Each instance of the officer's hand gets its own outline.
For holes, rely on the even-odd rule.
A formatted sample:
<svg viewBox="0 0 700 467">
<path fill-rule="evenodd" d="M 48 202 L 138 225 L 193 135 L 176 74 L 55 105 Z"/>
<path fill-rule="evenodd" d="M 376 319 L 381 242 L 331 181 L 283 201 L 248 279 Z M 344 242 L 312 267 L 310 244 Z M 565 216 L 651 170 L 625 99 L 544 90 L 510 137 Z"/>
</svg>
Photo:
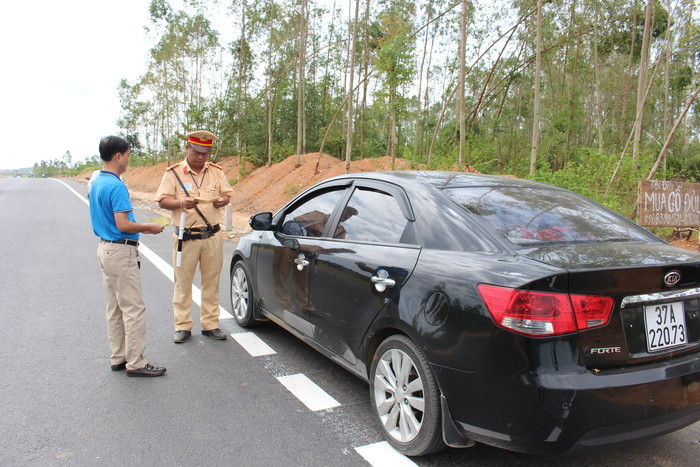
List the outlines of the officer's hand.
<svg viewBox="0 0 700 467">
<path fill-rule="evenodd" d="M 213 205 L 215 208 L 221 208 L 225 206 L 229 203 L 230 199 L 227 195 L 222 196 L 218 198 L 219 199 L 214 200 Z"/>
<path fill-rule="evenodd" d="M 181 207 L 185 209 L 190 209 L 195 208 L 193 207 L 200 203 L 199 202 L 198 200 L 192 197 L 186 197 L 188 198 L 184 198 L 181 202 Z"/>
</svg>

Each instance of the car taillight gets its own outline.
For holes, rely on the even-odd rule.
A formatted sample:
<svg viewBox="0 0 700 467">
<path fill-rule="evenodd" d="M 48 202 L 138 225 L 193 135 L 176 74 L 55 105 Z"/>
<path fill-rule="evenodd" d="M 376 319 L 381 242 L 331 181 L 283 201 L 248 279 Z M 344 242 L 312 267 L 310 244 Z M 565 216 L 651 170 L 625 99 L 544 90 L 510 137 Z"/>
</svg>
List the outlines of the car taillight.
<svg viewBox="0 0 700 467">
<path fill-rule="evenodd" d="M 614 302 L 611 297 L 578 295 L 531 291 L 482 284 L 477 287 L 488 310 L 496 324 L 502 327 L 522 334 L 534 336 L 549 336 L 572 333 L 578 331 L 606 325 L 610 317 Z"/>
</svg>

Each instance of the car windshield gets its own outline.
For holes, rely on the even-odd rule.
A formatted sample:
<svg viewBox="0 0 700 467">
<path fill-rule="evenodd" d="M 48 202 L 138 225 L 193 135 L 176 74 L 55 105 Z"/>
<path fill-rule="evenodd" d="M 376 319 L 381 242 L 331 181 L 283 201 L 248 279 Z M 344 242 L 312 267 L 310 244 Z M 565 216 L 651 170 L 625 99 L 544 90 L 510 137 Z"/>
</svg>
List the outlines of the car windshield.
<svg viewBox="0 0 700 467">
<path fill-rule="evenodd" d="M 591 242 L 652 241 L 656 238 L 630 221 L 587 199 L 565 191 L 543 188 L 505 187 L 467 187 L 444 189 L 446 194 L 470 212 L 474 213 L 487 221 L 504 237 L 513 244 L 525 246 L 537 244 L 568 242 Z"/>
</svg>

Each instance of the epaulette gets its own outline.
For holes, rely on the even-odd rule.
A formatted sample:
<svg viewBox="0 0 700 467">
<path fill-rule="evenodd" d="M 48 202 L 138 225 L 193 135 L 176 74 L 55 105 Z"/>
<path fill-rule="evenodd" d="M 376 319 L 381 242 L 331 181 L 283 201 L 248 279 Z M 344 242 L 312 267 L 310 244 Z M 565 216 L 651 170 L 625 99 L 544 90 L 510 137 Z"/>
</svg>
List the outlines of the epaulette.
<svg viewBox="0 0 700 467">
<path fill-rule="evenodd" d="M 171 170 L 172 170 L 178 166 L 180 164 L 178 163 L 175 164 L 170 166 L 166 169 L 166 171 Z"/>
<path fill-rule="evenodd" d="M 223 167 L 215 163 L 211 162 L 209 162 L 209 165 L 217 168 L 223 170 Z"/>
</svg>

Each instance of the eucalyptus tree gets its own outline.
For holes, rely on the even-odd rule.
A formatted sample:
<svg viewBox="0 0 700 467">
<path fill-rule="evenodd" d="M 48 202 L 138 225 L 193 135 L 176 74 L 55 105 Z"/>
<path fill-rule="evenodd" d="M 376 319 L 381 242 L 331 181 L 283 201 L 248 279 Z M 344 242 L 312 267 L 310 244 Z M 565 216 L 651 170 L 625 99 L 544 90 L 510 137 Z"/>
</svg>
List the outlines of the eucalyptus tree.
<svg viewBox="0 0 700 467">
<path fill-rule="evenodd" d="M 249 146 L 253 146 L 255 151 L 259 150 L 255 135 L 264 127 L 264 118 L 260 114 L 256 97 L 262 85 L 256 81 L 259 66 L 267 59 L 262 51 L 263 47 L 267 47 L 269 42 L 268 18 L 270 5 L 266 0 L 229 0 L 228 9 L 233 30 L 237 33 L 227 45 L 227 81 L 221 104 L 224 115 L 220 137 L 222 146 L 230 153 L 238 156 L 239 162 L 243 162 L 245 157 L 249 152 Z"/>
<path fill-rule="evenodd" d="M 347 125 L 346 160 L 345 170 L 347 174 L 350 170 L 350 164 L 352 151 L 353 129 L 353 121 L 354 119 L 353 108 L 354 79 L 355 75 L 355 54 L 358 31 L 358 21 L 360 0 L 355 0 L 354 17 L 352 23 L 352 32 L 350 50 L 350 63 L 348 68 L 349 72 Z"/>
<path fill-rule="evenodd" d="M 297 143 L 296 147 L 297 161 L 297 166 L 301 166 L 301 155 L 305 152 L 306 138 L 305 128 L 306 130 L 305 87 L 306 55 L 307 33 L 307 18 L 308 0 L 299 0 L 299 25 L 298 48 L 297 96 Z"/>
<path fill-rule="evenodd" d="M 141 145 L 140 136 L 144 128 L 147 124 L 147 117 L 151 110 L 152 105 L 150 101 L 138 100 L 141 93 L 141 85 L 137 83 L 131 86 L 126 79 L 122 79 L 119 84 L 118 91 L 122 112 L 116 124 L 123 130 L 126 138 L 134 149 L 132 158 L 133 160 L 132 164 L 138 165 L 138 162 L 143 162 L 149 160 L 154 163 L 158 162 L 157 157 L 157 153 L 147 150 L 145 154 L 141 151 Z"/>
<path fill-rule="evenodd" d="M 388 119 L 388 123 L 386 139 L 386 153 L 391 156 L 393 164 L 397 153 L 398 136 L 397 131 L 397 120 L 405 112 L 407 99 L 402 95 L 411 82 L 414 72 L 414 39 L 413 35 L 415 10 L 413 2 L 406 0 L 382 0 L 380 4 L 382 8 L 377 19 L 381 31 L 381 35 L 376 42 L 375 68 L 381 73 L 382 87 L 377 93 L 376 97 L 384 101 Z"/>
<path fill-rule="evenodd" d="M 649 47 L 652 25 L 652 13 L 654 4 L 654 0 L 647 0 L 646 4 L 641 56 L 639 64 L 637 95 L 637 115 L 635 120 L 633 141 L 632 158 L 636 159 L 639 151 L 639 147 L 641 143 L 642 121 L 642 116 L 645 99 L 645 90 L 647 83 L 647 71 L 649 60 Z"/>
<path fill-rule="evenodd" d="M 461 0 L 460 30 L 459 66 L 459 110 L 458 114 L 459 122 L 459 167 L 461 168 L 464 164 L 464 154 L 466 135 L 465 93 L 466 69 L 466 59 L 467 35 L 466 31 L 467 27 L 467 18 L 468 0 Z"/>
<path fill-rule="evenodd" d="M 542 32 L 542 0 L 537 0 L 536 44 L 535 45 L 536 54 L 535 67 L 535 78 L 534 87 L 532 139 L 531 146 L 530 168 L 529 172 L 531 176 L 534 175 L 537 167 L 537 154 L 539 141 L 540 99 L 540 66 L 541 62 Z"/>
<path fill-rule="evenodd" d="M 426 60 L 429 50 L 432 52 L 432 47 L 434 41 L 430 43 L 430 47 L 428 46 L 431 35 L 431 21 L 434 11 L 433 0 L 427 0 L 425 7 L 425 18 L 426 26 L 423 35 L 423 42 L 422 53 L 418 75 L 418 86 L 416 96 L 414 135 L 413 153 L 418 155 L 418 149 L 421 145 L 422 139 L 423 108 L 422 103 L 423 79 L 425 75 L 424 71 L 426 67 Z M 428 61 L 427 67 L 429 70 L 430 64 Z M 432 33 L 432 39 L 436 36 Z M 425 80 L 429 81 L 429 78 Z"/>
<path fill-rule="evenodd" d="M 184 11 L 174 11 L 165 0 L 154 0 L 150 3 L 151 25 L 149 30 L 156 38 L 156 44 L 150 50 L 150 58 L 147 72 L 139 81 L 140 88 L 154 104 L 148 108 L 151 113 L 148 117 L 154 143 L 161 142 L 165 147 L 168 160 L 172 158 L 173 148 L 179 140 L 178 135 L 193 127 L 212 126 L 207 86 L 211 84 L 207 77 L 215 59 L 215 53 L 218 46 L 217 33 L 212 29 L 211 24 L 201 13 L 189 14 Z M 152 145 L 157 150 L 158 144 Z"/>
</svg>

